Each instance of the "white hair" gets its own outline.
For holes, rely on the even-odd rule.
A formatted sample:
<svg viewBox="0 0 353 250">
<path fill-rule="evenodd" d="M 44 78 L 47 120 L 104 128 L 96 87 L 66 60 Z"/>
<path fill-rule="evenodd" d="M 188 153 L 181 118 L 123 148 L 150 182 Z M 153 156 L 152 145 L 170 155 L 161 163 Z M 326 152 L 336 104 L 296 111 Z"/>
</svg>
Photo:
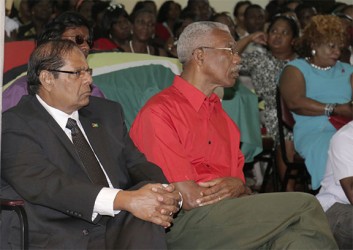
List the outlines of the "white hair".
<svg viewBox="0 0 353 250">
<path fill-rule="evenodd" d="M 191 58 L 193 51 L 198 48 L 203 46 L 207 46 L 206 42 L 209 38 L 210 32 L 216 29 L 222 30 L 228 32 L 229 32 L 229 28 L 225 25 L 217 22 L 205 21 L 198 21 L 200 22 L 195 22 L 188 25 L 181 34 L 178 41 L 177 46 L 177 53 L 179 61 L 183 64 L 189 61 Z"/>
</svg>

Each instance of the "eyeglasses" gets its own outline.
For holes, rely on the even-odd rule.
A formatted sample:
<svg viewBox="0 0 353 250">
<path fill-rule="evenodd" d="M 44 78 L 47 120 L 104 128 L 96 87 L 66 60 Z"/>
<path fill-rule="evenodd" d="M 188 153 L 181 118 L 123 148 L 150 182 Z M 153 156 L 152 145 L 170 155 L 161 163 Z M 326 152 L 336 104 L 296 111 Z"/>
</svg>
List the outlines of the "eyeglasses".
<svg viewBox="0 0 353 250">
<path fill-rule="evenodd" d="M 78 46 L 82 45 L 85 42 L 89 45 L 90 49 L 93 45 L 93 43 L 91 39 L 86 39 L 81 35 L 78 35 L 74 36 L 62 36 L 62 38 L 70 38 L 70 40 L 74 41 Z M 75 39 L 72 39 L 73 38 Z"/>
<path fill-rule="evenodd" d="M 233 55 L 237 55 L 238 53 L 237 49 L 234 47 L 227 47 L 221 48 L 211 47 L 204 46 L 196 48 L 199 49 L 208 49 L 221 50 L 225 50 L 230 52 L 232 56 Z"/>
<path fill-rule="evenodd" d="M 59 70 L 51 69 L 47 69 L 47 71 L 53 72 L 57 72 L 69 74 L 75 75 L 77 79 L 83 77 L 85 73 L 87 73 L 91 76 L 92 76 L 92 72 L 93 72 L 92 68 L 87 68 L 89 69 L 74 71 L 69 71 Z"/>
</svg>

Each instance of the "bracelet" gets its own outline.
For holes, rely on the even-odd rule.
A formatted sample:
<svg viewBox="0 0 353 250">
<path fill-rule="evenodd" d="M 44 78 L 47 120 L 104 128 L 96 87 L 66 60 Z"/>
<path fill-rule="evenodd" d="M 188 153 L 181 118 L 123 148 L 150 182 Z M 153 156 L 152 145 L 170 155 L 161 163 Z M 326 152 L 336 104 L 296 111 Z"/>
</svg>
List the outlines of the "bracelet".
<svg viewBox="0 0 353 250">
<path fill-rule="evenodd" d="M 330 104 L 326 104 L 324 111 L 325 109 L 325 114 L 328 118 L 329 117 L 332 115 L 335 108 L 337 104 L 338 103 L 328 103 Z"/>
<path fill-rule="evenodd" d="M 181 209 L 183 204 L 183 197 L 181 193 L 182 192 L 179 192 L 180 200 L 178 203 L 179 207 L 179 209 Z"/>
</svg>

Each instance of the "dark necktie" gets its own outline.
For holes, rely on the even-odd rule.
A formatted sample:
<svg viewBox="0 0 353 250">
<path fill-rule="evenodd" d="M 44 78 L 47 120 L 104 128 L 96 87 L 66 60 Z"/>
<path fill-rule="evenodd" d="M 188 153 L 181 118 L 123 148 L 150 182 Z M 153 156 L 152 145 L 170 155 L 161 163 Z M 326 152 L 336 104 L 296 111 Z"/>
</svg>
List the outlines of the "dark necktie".
<svg viewBox="0 0 353 250">
<path fill-rule="evenodd" d="M 95 155 L 87 141 L 82 132 L 78 126 L 76 120 L 69 118 L 66 127 L 71 130 L 72 140 L 76 150 L 83 164 L 87 171 L 89 177 L 93 183 L 106 186 L 107 187 L 109 186 L 107 180 L 99 163 Z"/>
</svg>

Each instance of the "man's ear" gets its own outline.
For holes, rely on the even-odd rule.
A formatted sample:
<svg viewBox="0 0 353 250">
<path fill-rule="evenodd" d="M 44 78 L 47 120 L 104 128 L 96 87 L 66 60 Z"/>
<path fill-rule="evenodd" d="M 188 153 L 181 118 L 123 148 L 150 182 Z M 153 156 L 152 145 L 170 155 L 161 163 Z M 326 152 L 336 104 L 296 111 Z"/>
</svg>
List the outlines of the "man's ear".
<svg viewBox="0 0 353 250">
<path fill-rule="evenodd" d="M 50 92 L 53 87 L 54 83 L 54 77 L 52 73 L 46 70 L 42 70 L 39 75 L 39 79 L 41 83 L 41 84 L 46 91 Z"/>
<path fill-rule="evenodd" d="M 205 54 L 203 50 L 204 49 L 195 49 L 192 55 L 194 59 L 197 64 L 197 65 L 201 66 L 203 64 L 205 57 L 204 59 Z"/>
</svg>

